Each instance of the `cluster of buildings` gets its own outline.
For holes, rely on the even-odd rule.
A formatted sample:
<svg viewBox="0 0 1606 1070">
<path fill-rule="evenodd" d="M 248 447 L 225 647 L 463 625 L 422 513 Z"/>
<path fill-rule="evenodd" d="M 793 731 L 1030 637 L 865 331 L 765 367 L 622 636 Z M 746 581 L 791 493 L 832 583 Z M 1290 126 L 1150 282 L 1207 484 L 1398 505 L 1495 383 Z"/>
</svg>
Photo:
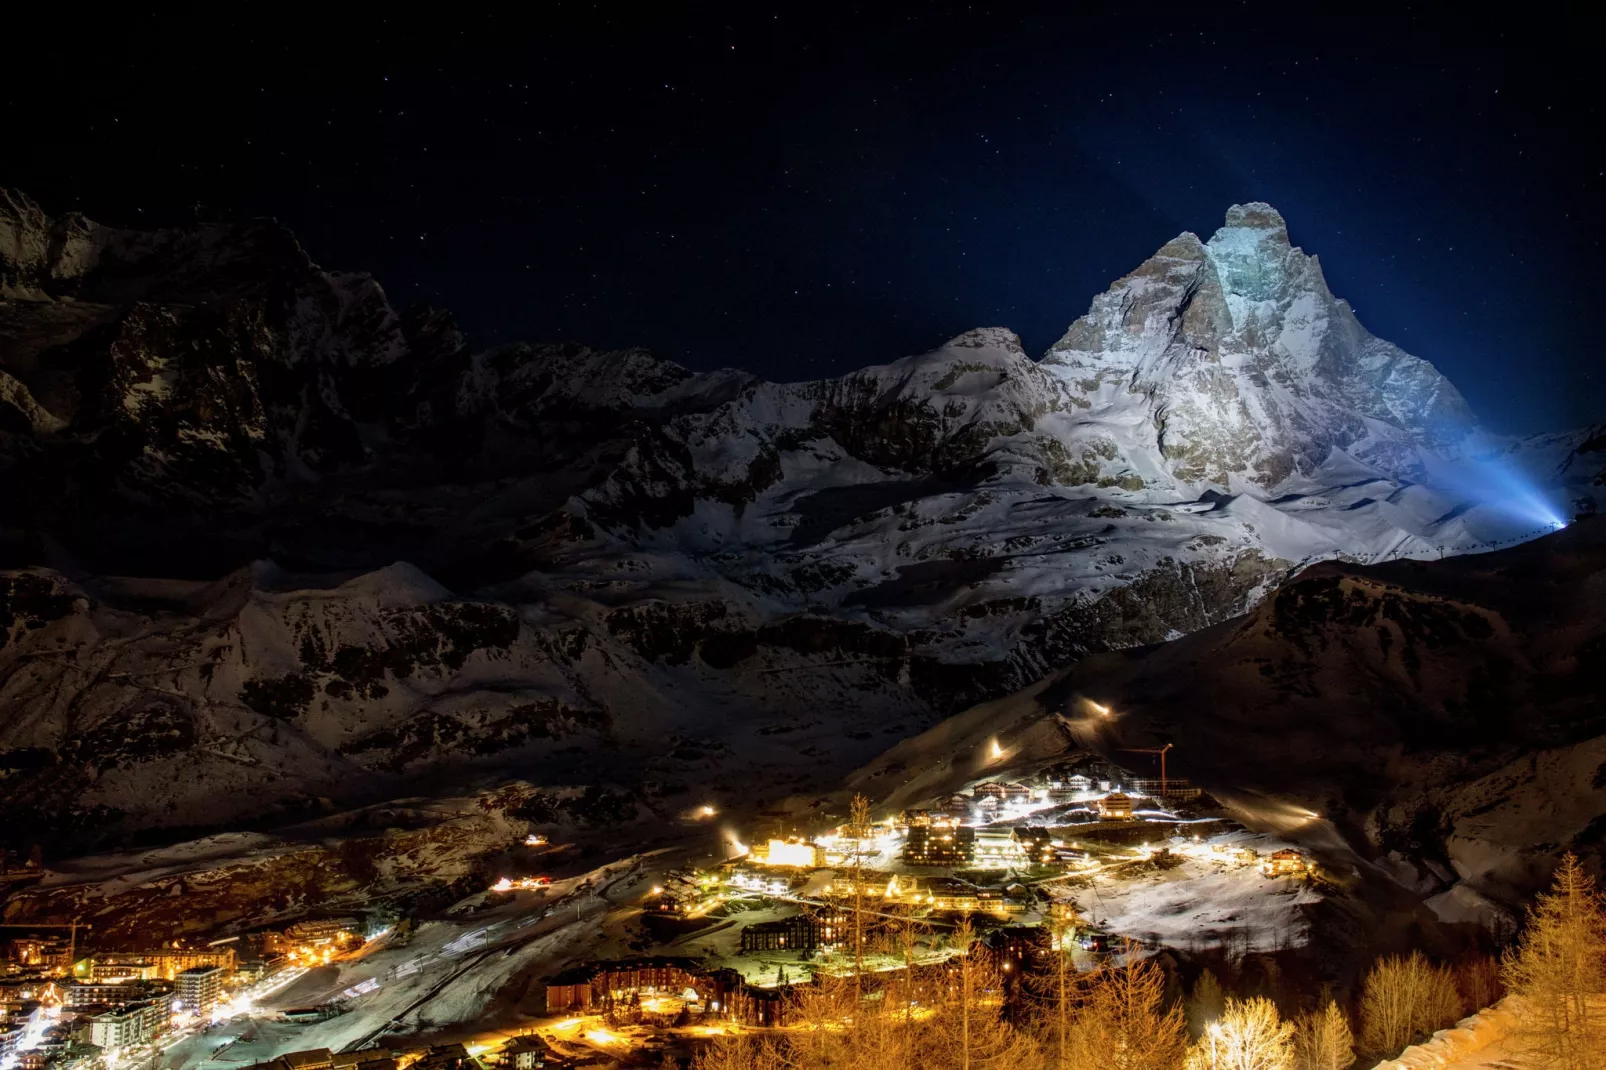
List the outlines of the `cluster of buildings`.
<svg viewBox="0 0 1606 1070">
<path fill-rule="evenodd" d="M 232 959 L 208 954 L 205 961 L 186 966 L 174 956 L 128 958 L 121 955 L 93 955 L 67 970 L 48 973 L 16 969 L 0 978 L 0 1010 L 4 1010 L 5 1024 L 0 1027 L 0 1059 L 13 1054 L 25 1070 L 41 1070 L 53 1066 L 68 1067 L 97 1058 L 104 1053 L 124 1051 L 151 1044 L 187 1020 L 207 1020 L 227 998 L 226 984 L 233 979 Z"/>
<path fill-rule="evenodd" d="M 933 818 L 927 813 L 904 814 L 905 829 L 901 857 L 908 865 L 993 870 L 1048 866 L 1070 860 L 1070 855 L 1057 844 L 1048 828 L 1028 825 L 996 828 L 963 826 L 946 817 Z"/>
<path fill-rule="evenodd" d="M 102 1066 L 106 1055 L 141 1050 L 170 1034 L 226 1013 L 235 994 L 259 981 L 278 965 L 326 960 L 363 939 L 357 918 L 334 918 L 298 922 L 290 927 L 201 945 L 175 941 L 138 949 L 82 949 L 83 926 L 43 925 L 32 931 L 19 927 L 18 935 L 0 943 L 0 1066 L 13 1056 L 20 1070 L 86 1070 Z"/>
<path fill-rule="evenodd" d="M 687 1024 L 705 1020 L 730 1021 L 745 1025 L 765 1026 L 782 1024 L 782 991 L 749 984 L 737 970 L 726 968 L 706 970 L 693 960 L 655 957 L 639 959 L 599 962 L 573 968 L 550 979 L 545 986 L 545 1007 L 548 1014 L 602 1013 L 614 1020 L 654 1016 Z"/>
</svg>

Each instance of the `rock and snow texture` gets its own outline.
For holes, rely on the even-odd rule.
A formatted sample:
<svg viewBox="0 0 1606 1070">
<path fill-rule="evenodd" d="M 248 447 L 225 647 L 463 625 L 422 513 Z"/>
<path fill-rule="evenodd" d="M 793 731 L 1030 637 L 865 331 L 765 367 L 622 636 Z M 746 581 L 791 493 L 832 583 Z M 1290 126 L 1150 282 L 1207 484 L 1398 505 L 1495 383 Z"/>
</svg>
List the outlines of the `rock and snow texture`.
<svg viewBox="0 0 1606 1070">
<path fill-rule="evenodd" d="M 1478 465 L 1503 462 L 1576 498 L 1600 497 L 1601 434 L 1506 442 L 1481 433 L 1456 390 L 1429 365 L 1366 333 L 1268 205 L 1236 206 L 1208 243 L 1185 233 L 1100 297 L 1040 361 L 1007 329 L 974 330 L 931 352 L 826 381 L 776 385 L 730 370 L 697 375 L 640 351 L 603 353 L 569 345 L 469 351 L 445 315 L 422 308 L 396 313 L 371 277 L 320 271 L 285 230 L 266 222 L 146 232 L 48 216 L 22 194 L 0 193 L 0 499 L 0 562 L 19 567 L 0 583 L 0 761 L 15 771 L 0 788 L 51 813 L 80 799 L 79 826 L 186 825 L 231 818 L 204 802 L 233 782 L 237 805 L 310 801 L 457 764 L 523 763 L 578 749 L 672 787 L 750 767 L 770 774 L 801 754 L 822 777 L 874 754 L 881 734 L 913 733 L 953 709 L 1019 688 L 1084 653 L 1168 640 L 1247 610 L 1296 566 L 1323 558 L 1437 557 L 1528 536 L 1536 521 L 1485 499 Z M 650 770 L 608 750 L 658 739 Z"/>
<path fill-rule="evenodd" d="M 1346 851 L 1334 830 L 1362 857 L 1345 859 L 1423 900 L 1440 920 L 1511 931 L 1512 908 L 1545 882 L 1562 850 L 1600 860 L 1606 823 L 1606 712 L 1600 700 L 1606 653 L 1606 522 L 1596 518 L 1519 547 L 1444 560 L 1363 566 L 1324 562 L 1284 585 L 1247 615 L 1148 650 L 1094 655 L 1021 696 L 980 707 L 923 735 L 970 755 L 994 737 L 1007 748 L 1043 754 L 1069 735 L 1122 761 L 1121 748 L 1173 743 L 1170 768 L 1237 806 L 1254 824 L 1307 840 L 1312 849 Z M 917 769 L 910 743 L 869 769 L 891 781 L 889 760 Z M 1087 717 L 1083 697 L 1116 709 L 1113 719 Z"/>
</svg>

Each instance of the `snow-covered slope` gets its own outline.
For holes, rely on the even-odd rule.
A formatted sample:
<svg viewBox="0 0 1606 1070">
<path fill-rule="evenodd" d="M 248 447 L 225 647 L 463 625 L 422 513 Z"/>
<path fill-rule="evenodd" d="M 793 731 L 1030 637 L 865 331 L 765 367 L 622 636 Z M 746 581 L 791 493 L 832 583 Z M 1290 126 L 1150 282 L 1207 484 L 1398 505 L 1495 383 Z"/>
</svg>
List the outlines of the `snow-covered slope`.
<svg viewBox="0 0 1606 1070">
<path fill-rule="evenodd" d="M 1567 501 L 1600 498 L 1600 433 L 1505 441 L 1480 432 L 1457 391 L 1429 365 L 1366 333 L 1268 205 L 1238 205 L 1208 243 L 1185 233 L 1100 297 L 1040 361 L 1004 328 L 974 330 L 933 351 L 831 380 L 777 385 L 732 370 L 696 375 L 644 352 L 519 345 L 472 353 L 442 313 L 392 309 L 371 277 L 320 271 L 285 230 L 267 222 L 143 232 L 48 216 L 22 194 L 0 194 L 0 500 L 0 563 L 15 566 L 0 589 L 0 754 L 7 802 L 99 830 L 230 821 L 249 808 L 392 790 L 396 777 L 607 770 L 672 787 L 714 775 L 742 777 L 828 779 L 875 750 L 878 733 L 909 733 L 969 703 L 1011 691 L 1087 652 L 1161 641 L 1242 613 L 1298 566 L 1322 558 L 1440 557 L 1530 537 Z M 651 766 L 678 752 L 696 755 L 683 768 Z"/>
<path fill-rule="evenodd" d="M 1011 763 L 1047 762 L 1066 747 L 1094 747 L 1127 766 L 1151 760 L 1125 750 L 1172 743 L 1168 769 L 1239 805 L 1252 819 L 1290 835 L 1320 837 L 1336 830 L 1382 874 L 1405 885 L 1447 921 L 1490 920 L 1490 902 L 1516 903 L 1547 880 L 1556 856 L 1565 849 L 1599 861 L 1606 832 L 1606 711 L 1600 699 L 1606 653 L 1606 522 L 1597 517 L 1523 546 L 1442 561 L 1317 565 L 1283 586 L 1249 614 L 1156 647 L 1090 657 L 1019 694 L 977 707 L 889 751 L 853 782 L 905 806 Z M 993 758 L 996 738 L 1006 757 Z"/>
</svg>

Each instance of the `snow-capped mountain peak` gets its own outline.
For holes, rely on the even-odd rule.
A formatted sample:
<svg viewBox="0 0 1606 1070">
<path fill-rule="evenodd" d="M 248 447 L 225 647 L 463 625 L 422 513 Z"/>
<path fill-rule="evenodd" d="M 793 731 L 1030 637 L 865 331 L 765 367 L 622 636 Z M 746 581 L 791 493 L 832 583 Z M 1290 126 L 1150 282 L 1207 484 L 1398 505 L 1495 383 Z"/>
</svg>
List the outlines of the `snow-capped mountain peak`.
<svg viewBox="0 0 1606 1070">
<path fill-rule="evenodd" d="M 19 193 L 0 193 L 0 500 L 9 503 L 0 549 L 20 569 L 0 574 L 0 762 L 27 761 L 25 776 L 0 776 L 0 801 L 113 816 L 103 826 L 219 821 L 301 793 L 389 791 L 397 776 L 460 764 L 576 769 L 573 752 L 642 745 L 629 760 L 663 784 L 741 771 L 733 755 L 771 754 L 742 775 L 795 777 L 797 750 L 819 757 L 815 776 L 868 757 L 881 733 L 913 731 L 957 707 L 1017 688 L 1089 651 L 1158 642 L 1240 613 L 1302 563 L 1339 555 L 1366 561 L 1467 552 L 1537 533 L 1536 521 L 1500 512 L 1456 468 L 1474 451 L 1598 498 L 1599 433 L 1515 444 L 1483 436 L 1456 390 L 1430 365 L 1367 333 L 1268 205 L 1236 205 L 1208 242 L 1183 233 L 1098 297 L 1040 361 L 1006 328 L 972 330 L 931 351 L 822 381 L 772 384 L 732 369 L 698 374 L 642 351 L 526 344 L 472 352 L 442 312 L 393 309 L 373 278 L 320 271 L 288 232 L 268 222 L 137 231 L 48 216 Z"/>
<path fill-rule="evenodd" d="M 1139 410 L 1171 475 L 1187 485 L 1256 486 L 1270 493 L 1294 477 L 1311 477 L 1336 449 L 1361 459 L 1396 478 L 1411 478 L 1423 468 L 1419 448 L 1453 449 L 1478 426 L 1460 393 L 1429 364 L 1368 333 L 1345 303 L 1332 296 L 1317 260 L 1290 243 L 1286 222 L 1269 204 L 1233 205 L 1223 226 L 1206 243 L 1185 232 L 1097 298 L 1044 358 L 1095 407 Z"/>
</svg>

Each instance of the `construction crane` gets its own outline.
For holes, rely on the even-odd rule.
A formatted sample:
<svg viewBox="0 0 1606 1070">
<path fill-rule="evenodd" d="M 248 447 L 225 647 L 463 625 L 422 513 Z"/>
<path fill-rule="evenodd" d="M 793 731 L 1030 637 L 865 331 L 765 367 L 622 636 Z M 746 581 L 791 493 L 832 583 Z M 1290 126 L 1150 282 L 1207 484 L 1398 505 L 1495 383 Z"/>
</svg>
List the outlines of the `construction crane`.
<svg viewBox="0 0 1606 1070">
<path fill-rule="evenodd" d="M 76 956 L 76 933 L 79 928 L 90 929 L 94 926 L 82 922 L 80 917 L 75 917 L 70 923 L 42 923 L 20 922 L 13 923 L 4 927 L 24 930 L 69 928 L 69 941 L 68 962 L 69 970 Z"/>
<path fill-rule="evenodd" d="M 1161 797 L 1165 797 L 1167 793 L 1166 752 L 1173 748 L 1174 744 L 1166 743 L 1162 747 L 1154 748 L 1120 748 L 1123 752 L 1159 754 L 1161 778 Z"/>
</svg>

